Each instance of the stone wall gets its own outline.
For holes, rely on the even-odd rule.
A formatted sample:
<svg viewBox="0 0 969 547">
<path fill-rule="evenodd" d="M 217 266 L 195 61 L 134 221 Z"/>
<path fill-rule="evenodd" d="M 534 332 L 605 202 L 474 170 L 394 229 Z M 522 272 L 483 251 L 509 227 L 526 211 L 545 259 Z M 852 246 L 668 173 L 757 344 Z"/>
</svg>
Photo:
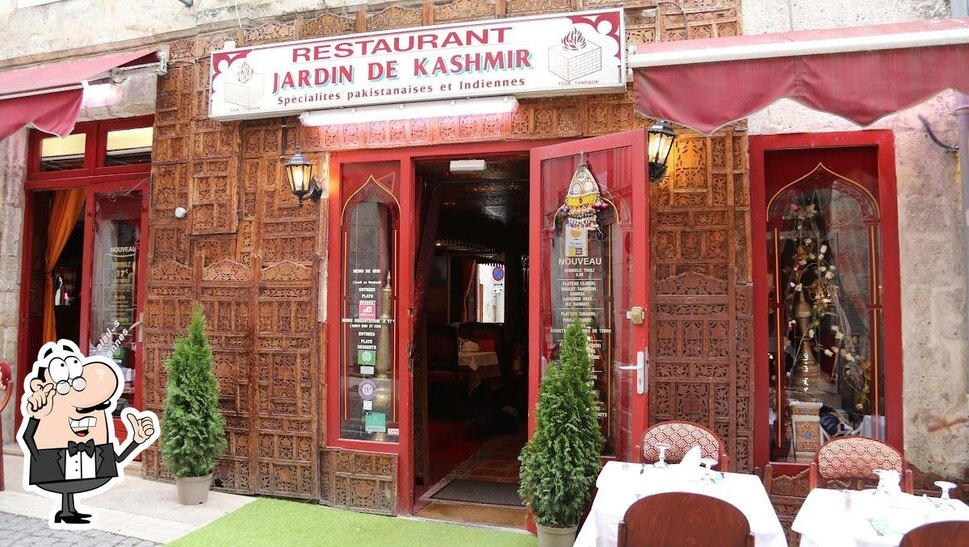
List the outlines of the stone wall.
<svg viewBox="0 0 969 547">
<path fill-rule="evenodd" d="M 166 35 L 222 28 L 229 24 L 238 28 L 255 19 L 304 11 L 365 5 L 369 2 L 360 0 L 271 0 L 244 1 L 226 0 L 195 0 L 193 7 L 186 7 L 177 0 L 154 1 L 134 0 L 63 0 L 44 5 L 17 9 L 15 0 L 0 0 L 0 29 L 31 29 L 27 31 L 5 32 L 4 40 L 0 42 L 0 60 L 39 55 L 48 57 L 59 52 L 80 48 L 113 44 L 120 42 L 154 41 Z M 389 2 L 370 2 L 372 4 L 385 4 Z"/>
<path fill-rule="evenodd" d="M 963 425 L 947 428 L 939 425 L 966 413 L 969 384 L 965 306 L 965 264 L 960 184 L 957 171 L 957 156 L 941 149 L 930 141 L 917 116 L 924 115 L 938 135 L 947 143 L 957 144 L 956 95 L 948 91 L 914 107 L 879 120 L 871 128 L 892 130 L 895 136 L 902 302 L 904 432 L 906 457 L 921 470 L 959 478 L 969 466 L 969 429 Z M 908 21 L 949 16 L 949 2 L 942 0 L 896 0 L 881 2 L 868 0 L 806 1 L 744 0 L 742 12 L 745 33 L 752 34 Z M 782 100 L 747 119 L 750 134 L 851 131 L 859 127 L 836 116 L 815 112 L 792 101 Z"/>
<path fill-rule="evenodd" d="M 23 130 L 0 142 L 0 359 L 10 364 L 13 370 L 12 378 L 17 379 L 17 344 L 20 276 L 21 272 L 21 239 L 23 232 L 23 214 L 24 200 L 23 183 L 26 177 L 27 131 Z M 19 405 L 19 398 L 12 398 L 2 414 L 2 437 L 8 442 L 13 440 L 14 408 Z M 19 395 L 21 388 L 15 387 L 15 394 Z"/>
</svg>

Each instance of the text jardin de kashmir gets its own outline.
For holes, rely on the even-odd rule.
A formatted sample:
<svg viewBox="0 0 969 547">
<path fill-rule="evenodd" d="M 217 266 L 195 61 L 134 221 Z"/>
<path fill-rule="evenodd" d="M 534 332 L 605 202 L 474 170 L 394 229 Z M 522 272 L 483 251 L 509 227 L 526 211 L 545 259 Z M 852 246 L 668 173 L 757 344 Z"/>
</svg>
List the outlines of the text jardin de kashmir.
<svg viewBox="0 0 969 547">
<path fill-rule="evenodd" d="M 349 58 L 365 58 L 372 55 L 439 50 L 454 47 L 483 46 L 499 46 L 506 41 L 506 33 L 512 27 L 495 27 L 486 29 L 454 31 L 444 34 L 422 33 L 382 38 L 378 37 L 293 47 L 291 51 L 291 59 L 294 64 Z M 415 77 L 429 77 L 458 74 L 531 68 L 529 49 L 497 49 L 492 51 L 465 53 L 452 55 L 440 54 L 413 58 L 409 67 Z M 279 72 L 273 73 L 273 94 L 289 90 L 300 90 L 355 83 L 356 67 L 351 64 L 344 64 Z M 372 61 L 367 64 L 366 75 L 368 81 L 394 80 L 403 69 L 397 59 Z M 346 99 L 390 93 L 429 92 L 434 90 L 432 86 L 409 86 L 399 88 L 352 91 Z M 332 92 L 327 95 L 326 100 L 337 100 L 341 98 L 339 92 Z M 293 101 L 291 97 L 278 97 L 280 103 Z M 507 82 L 506 85 L 524 85 L 524 78 L 517 82 Z M 475 84 L 461 83 L 467 87 Z M 484 81 L 477 85 L 487 85 Z"/>
</svg>

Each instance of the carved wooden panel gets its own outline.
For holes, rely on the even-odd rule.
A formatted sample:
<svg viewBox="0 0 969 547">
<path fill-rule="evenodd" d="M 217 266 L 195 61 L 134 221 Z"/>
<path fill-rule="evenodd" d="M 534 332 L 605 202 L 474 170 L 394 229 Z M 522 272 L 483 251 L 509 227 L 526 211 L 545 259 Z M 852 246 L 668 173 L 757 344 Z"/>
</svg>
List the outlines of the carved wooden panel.
<svg viewBox="0 0 969 547">
<path fill-rule="evenodd" d="M 198 235 L 231 233 L 235 231 L 238 218 L 236 201 L 238 178 L 238 158 L 233 156 L 193 161 L 191 183 L 189 191 L 192 233 Z"/>
<path fill-rule="evenodd" d="M 764 479 L 766 489 L 787 536 L 788 546 L 793 547 L 799 546 L 799 534 L 791 530 L 791 526 L 809 491 L 808 480 L 809 471 L 806 469 L 794 476 L 773 476 L 770 471 L 766 471 Z"/>
<path fill-rule="evenodd" d="M 403 28 L 421 26 L 423 22 L 423 9 L 415 7 L 392 6 L 374 13 L 368 14 L 367 25 L 367 31 L 373 31 Z"/>
<path fill-rule="evenodd" d="M 307 17 L 300 20 L 297 24 L 297 32 L 300 39 L 329 36 L 351 33 L 355 30 L 355 18 L 351 17 L 324 12 L 314 17 Z"/>
<path fill-rule="evenodd" d="M 434 15 L 434 23 L 438 24 L 479 19 L 487 19 L 496 17 L 496 9 L 495 2 L 491 1 L 473 0 L 455 0 L 455 1 L 435 6 Z"/>
<path fill-rule="evenodd" d="M 573 4 L 572 0 L 507 0 L 507 11 L 508 15 L 520 15 L 546 13 L 552 12 L 571 11 L 576 7 Z"/>
<path fill-rule="evenodd" d="M 255 120 L 241 122 L 242 144 L 242 154 L 246 158 L 275 155 L 278 162 L 284 153 L 281 142 L 283 130 L 277 118 L 267 120 Z"/>
<path fill-rule="evenodd" d="M 314 347 L 316 328 L 316 307 L 310 304 L 316 301 L 318 289 L 314 267 L 287 260 L 261 268 L 258 295 L 253 309 L 257 310 L 254 381 L 259 448 L 258 453 L 260 483 L 256 490 L 262 493 L 316 499 L 319 491 L 316 425 L 321 418 L 316 411 L 321 370 L 318 365 L 319 354 Z"/>
<path fill-rule="evenodd" d="M 269 21 L 250 28 L 246 28 L 243 33 L 243 40 L 241 45 L 255 45 L 290 41 L 295 39 L 296 30 L 294 21 Z"/>
<path fill-rule="evenodd" d="M 361 511 L 383 514 L 396 514 L 397 456 L 392 454 L 376 454 L 334 449 L 325 449 L 322 453 L 323 466 L 322 483 L 323 502 L 334 507 L 343 507 Z"/>
<path fill-rule="evenodd" d="M 737 207 L 735 185 L 739 180 L 747 190 L 746 160 L 734 157 L 739 134 L 730 129 L 712 136 L 685 134 L 678 136 L 666 178 L 651 189 L 651 257 L 654 267 L 651 333 L 653 356 L 651 380 L 650 422 L 678 419 L 701 422 L 717 432 L 727 445 L 728 452 L 737 469 L 744 471 L 752 470 L 753 396 L 751 365 L 750 248 L 736 245 L 749 234 L 749 211 L 746 199 Z"/>
<path fill-rule="evenodd" d="M 224 48 L 225 42 L 232 41 L 241 42 L 241 38 L 242 30 L 237 28 L 223 30 L 214 34 L 205 35 L 201 35 L 196 38 L 195 51 L 196 49 L 196 61 L 200 61 L 208 68 L 208 58 L 212 51 Z"/>
<path fill-rule="evenodd" d="M 159 258 L 157 253 L 158 243 L 151 243 L 156 252 L 149 251 L 151 266 L 148 273 L 148 284 L 146 294 L 146 312 L 143 320 L 144 368 L 140 376 L 143 388 L 143 402 L 145 409 L 154 411 L 162 418 L 167 375 L 162 364 L 165 357 L 170 353 L 177 333 L 185 329 L 184 319 L 189 316 L 191 305 L 195 295 L 192 267 L 166 257 Z M 157 443 L 142 453 L 142 464 L 145 475 L 163 479 L 171 479 L 170 474 L 161 462 Z M 154 230 L 151 236 L 155 236 L 163 230 Z M 180 238 L 184 243 L 184 234 Z"/>
<path fill-rule="evenodd" d="M 196 44 L 194 38 L 186 38 L 172 42 L 169 47 L 169 63 L 174 64 L 185 62 L 193 63 L 196 59 Z"/>
</svg>

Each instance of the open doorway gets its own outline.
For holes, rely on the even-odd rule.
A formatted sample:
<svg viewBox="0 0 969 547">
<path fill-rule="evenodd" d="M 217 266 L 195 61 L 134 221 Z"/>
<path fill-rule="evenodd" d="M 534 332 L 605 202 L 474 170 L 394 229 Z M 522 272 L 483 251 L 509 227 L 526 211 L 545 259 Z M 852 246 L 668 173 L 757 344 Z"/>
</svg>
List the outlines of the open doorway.
<svg viewBox="0 0 969 547">
<path fill-rule="evenodd" d="M 518 455 L 527 438 L 527 315 L 529 160 L 527 151 L 489 156 L 439 157 L 414 161 L 419 217 L 415 286 L 417 309 L 415 338 L 422 345 L 414 381 L 415 465 L 415 510 L 419 516 L 523 527 L 525 515 L 518 496 Z"/>
</svg>

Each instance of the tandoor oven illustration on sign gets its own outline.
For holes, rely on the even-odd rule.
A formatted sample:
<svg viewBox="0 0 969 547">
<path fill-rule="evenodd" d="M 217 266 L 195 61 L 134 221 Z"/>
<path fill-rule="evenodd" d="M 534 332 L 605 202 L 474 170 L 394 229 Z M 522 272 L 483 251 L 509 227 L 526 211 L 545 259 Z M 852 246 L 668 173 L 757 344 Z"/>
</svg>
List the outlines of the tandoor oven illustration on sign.
<svg viewBox="0 0 969 547">
<path fill-rule="evenodd" d="M 622 10 L 614 9 L 413 28 L 237 49 L 230 41 L 225 49 L 212 53 L 211 73 L 210 117 L 221 120 L 268 117 L 309 111 L 430 100 L 452 100 L 490 96 L 559 95 L 565 93 L 596 93 L 625 90 L 625 36 Z"/>
</svg>

